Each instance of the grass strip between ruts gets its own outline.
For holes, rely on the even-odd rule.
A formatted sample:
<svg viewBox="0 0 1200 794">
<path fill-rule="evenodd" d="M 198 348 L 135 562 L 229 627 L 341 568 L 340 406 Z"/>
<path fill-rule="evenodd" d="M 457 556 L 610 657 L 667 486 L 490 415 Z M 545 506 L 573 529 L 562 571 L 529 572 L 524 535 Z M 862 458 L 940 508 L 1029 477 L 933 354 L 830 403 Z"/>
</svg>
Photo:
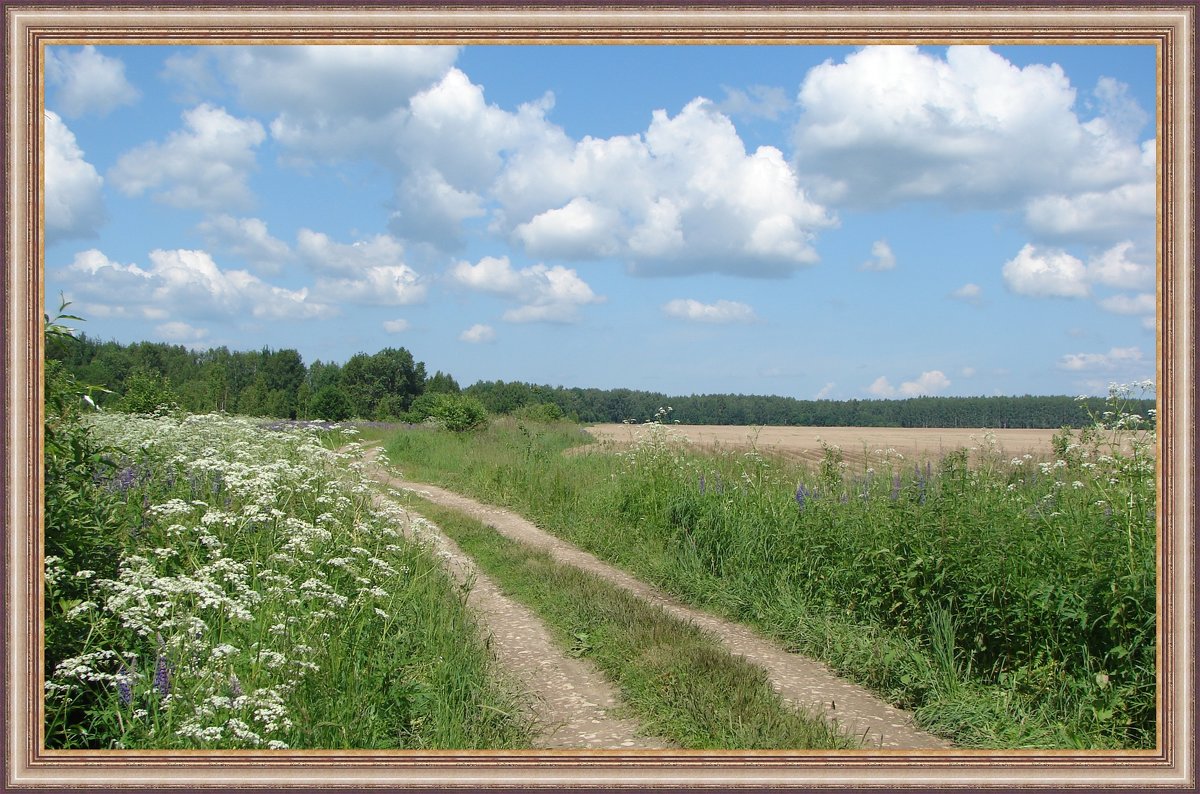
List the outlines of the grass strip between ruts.
<svg viewBox="0 0 1200 794">
<path fill-rule="evenodd" d="M 666 737 L 689 749 L 846 749 L 856 747 L 855 739 L 840 734 L 820 716 L 804 714 L 786 704 L 772 689 L 764 670 L 726 652 L 712 636 L 590 573 L 554 561 L 549 555 L 503 537 L 487 526 L 453 510 L 409 494 L 411 506 L 451 537 L 506 594 L 535 610 L 569 654 L 590 659 L 618 687 L 632 715 L 641 721 L 647 734 Z"/>
</svg>

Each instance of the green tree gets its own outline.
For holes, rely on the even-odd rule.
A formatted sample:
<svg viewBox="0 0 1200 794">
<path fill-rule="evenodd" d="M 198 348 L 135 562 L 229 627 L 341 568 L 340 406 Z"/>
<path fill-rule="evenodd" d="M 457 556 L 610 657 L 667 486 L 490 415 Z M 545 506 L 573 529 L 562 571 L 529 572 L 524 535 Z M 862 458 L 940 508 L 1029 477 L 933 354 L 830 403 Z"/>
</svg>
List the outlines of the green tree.
<svg viewBox="0 0 1200 794">
<path fill-rule="evenodd" d="M 157 372 L 140 366 L 129 374 L 125 382 L 124 393 L 114 406 L 116 410 L 128 413 L 149 414 L 173 413 L 180 410 L 180 400 L 165 377 Z"/>
<path fill-rule="evenodd" d="M 325 386 L 315 394 L 310 402 L 309 410 L 312 417 L 329 421 L 342 421 L 349 418 L 353 415 L 353 407 L 348 397 L 342 389 L 336 386 Z"/>
</svg>

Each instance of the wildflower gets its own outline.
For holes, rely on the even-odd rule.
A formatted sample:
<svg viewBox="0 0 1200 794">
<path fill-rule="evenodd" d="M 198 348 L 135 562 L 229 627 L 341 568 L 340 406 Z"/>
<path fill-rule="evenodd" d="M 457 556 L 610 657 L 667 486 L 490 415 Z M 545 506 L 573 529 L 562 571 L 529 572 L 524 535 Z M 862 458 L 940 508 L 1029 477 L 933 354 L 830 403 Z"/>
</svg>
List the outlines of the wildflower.
<svg viewBox="0 0 1200 794">
<path fill-rule="evenodd" d="M 243 691 L 236 673 L 231 672 L 229 678 L 229 686 L 231 695 L 236 699 L 243 696 Z"/>
<path fill-rule="evenodd" d="M 893 501 L 897 500 L 899 496 L 901 487 L 901 478 L 899 473 L 893 474 L 892 489 L 889 498 Z"/>
<path fill-rule="evenodd" d="M 171 686 L 170 683 L 170 671 L 165 657 L 159 655 L 157 659 L 156 671 L 154 679 L 154 686 L 161 696 L 165 697 L 169 695 Z"/>
<path fill-rule="evenodd" d="M 800 509 L 803 510 L 807 498 L 809 497 L 810 493 L 803 484 L 799 484 L 795 493 L 795 499 Z"/>
<path fill-rule="evenodd" d="M 126 667 L 122 664 L 116 678 L 116 685 L 119 699 L 122 705 L 129 706 L 132 701 L 132 688 L 130 682 L 130 674 Z"/>
</svg>

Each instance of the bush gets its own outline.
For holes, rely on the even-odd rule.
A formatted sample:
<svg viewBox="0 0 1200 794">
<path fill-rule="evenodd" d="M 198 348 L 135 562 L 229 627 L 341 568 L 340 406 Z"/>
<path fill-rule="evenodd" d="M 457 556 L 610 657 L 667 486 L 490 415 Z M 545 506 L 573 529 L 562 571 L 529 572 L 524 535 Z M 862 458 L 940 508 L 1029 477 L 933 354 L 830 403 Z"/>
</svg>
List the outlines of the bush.
<svg viewBox="0 0 1200 794">
<path fill-rule="evenodd" d="M 483 427 L 487 424 L 488 414 L 482 403 L 475 398 L 462 394 L 442 393 L 435 396 L 436 400 L 430 415 L 446 429 L 455 432 L 463 432 Z"/>
<path fill-rule="evenodd" d="M 120 412 L 155 415 L 173 413 L 179 411 L 179 399 L 164 376 L 150 370 L 139 367 L 130 373 L 125 382 L 125 393 L 116 403 L 114 408 Z"/>
<path fill-rule="evenodd" d="M 313 417 L 335 422 L 347 419 L 352 415 L 353 409 L 350 401 L 346 394 L 339 388 L 335 386 L 325 386 L 315 394 L 309 406 L 309 412 Z"/>
</svg>

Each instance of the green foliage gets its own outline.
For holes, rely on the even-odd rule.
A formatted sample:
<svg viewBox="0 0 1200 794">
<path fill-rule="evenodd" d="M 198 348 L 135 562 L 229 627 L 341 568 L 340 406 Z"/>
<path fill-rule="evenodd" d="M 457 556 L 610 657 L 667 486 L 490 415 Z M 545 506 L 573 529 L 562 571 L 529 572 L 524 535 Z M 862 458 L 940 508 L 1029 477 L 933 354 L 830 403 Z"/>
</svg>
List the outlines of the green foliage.
<svg viewBox="0 0 1200 794">
<path fill-rule="evenodd" d="M 397 506 L 375 505 L 372 488 L 359 472 L 360 449 L 336 453 L 321 447 L 315 430 L 285 427 L 267 432 L 256 419 L 217 416 L 161 417 L 104 412 L 91 417 L 92 432 L 112 448 L 130 450 L 103 486 L 124 508 L 115 509 L 119 541 L 93 569 L 77 568 L 78 559 L 47 557 L 47 636 L 70 640 L 65 656 L 47 657 L 46 683 L 47 746 L 57 749 L 177 749 L 308 748 L 423 749 L 512 748 L 528 745 L 528 733 L 515 699 L 497 684 L 486 647 L 457 588 L 434 555 L 402 538 L 403 513 Z"/>
<path fill-rule="evenodd" d="M 685 599 L 751 623 L 861 679 L 969 746 L 1150 747 L 1155 746 L 1156 550 L 1153 439 L 1146 417 L 1135 421 L 1126 409 L 1143 404 L 1136 397 L 1118 394 L 1094 427 L 1066 436 L 1060 458 L 1007 458 L 991 447 L 973 464 L 965 449 L 937 461 L 906 462 L 889 452 L 853 471 L 832 447 L 812 471 L 753 452 L 703 456 L 673 441 L 671 426 L 657 422 L 635 427 L 635 447 L 617 455 L 563 455 L 579 435 L 552 425 L 498 421 L 468 444 L 439 441 L 438 434 L 407 432 L 392 439 L 388 453 L 412 475 L 517 509 L 548 530 L 659 583 Z"/>
<path fill-rule="evenodd" d="M 126 413 L 149 414 L 163 414 L 176 412 L 180 410 L 178 397 L 164 376 L 147 368 L 139 367 L 129 374 L 125 382 L 124 394 L 112 408 Z"/>
<path fill-rule="evenodd" d="M 327 385 L 315 394 L 309 404 L 309 413 L 312 417 L 337 422 L 352 417 L 353 407 L 348 397 L 339 387 Z"/>
<path fill-rule="evenodd" d="M 436 395 L 429 415 L 447 430 L 454 432 L 464 432 L 478 429 L 486 425 L 488 418 L 487 410 L 477 399 L 465 394 L 442 393 Z"/>
</svg>

